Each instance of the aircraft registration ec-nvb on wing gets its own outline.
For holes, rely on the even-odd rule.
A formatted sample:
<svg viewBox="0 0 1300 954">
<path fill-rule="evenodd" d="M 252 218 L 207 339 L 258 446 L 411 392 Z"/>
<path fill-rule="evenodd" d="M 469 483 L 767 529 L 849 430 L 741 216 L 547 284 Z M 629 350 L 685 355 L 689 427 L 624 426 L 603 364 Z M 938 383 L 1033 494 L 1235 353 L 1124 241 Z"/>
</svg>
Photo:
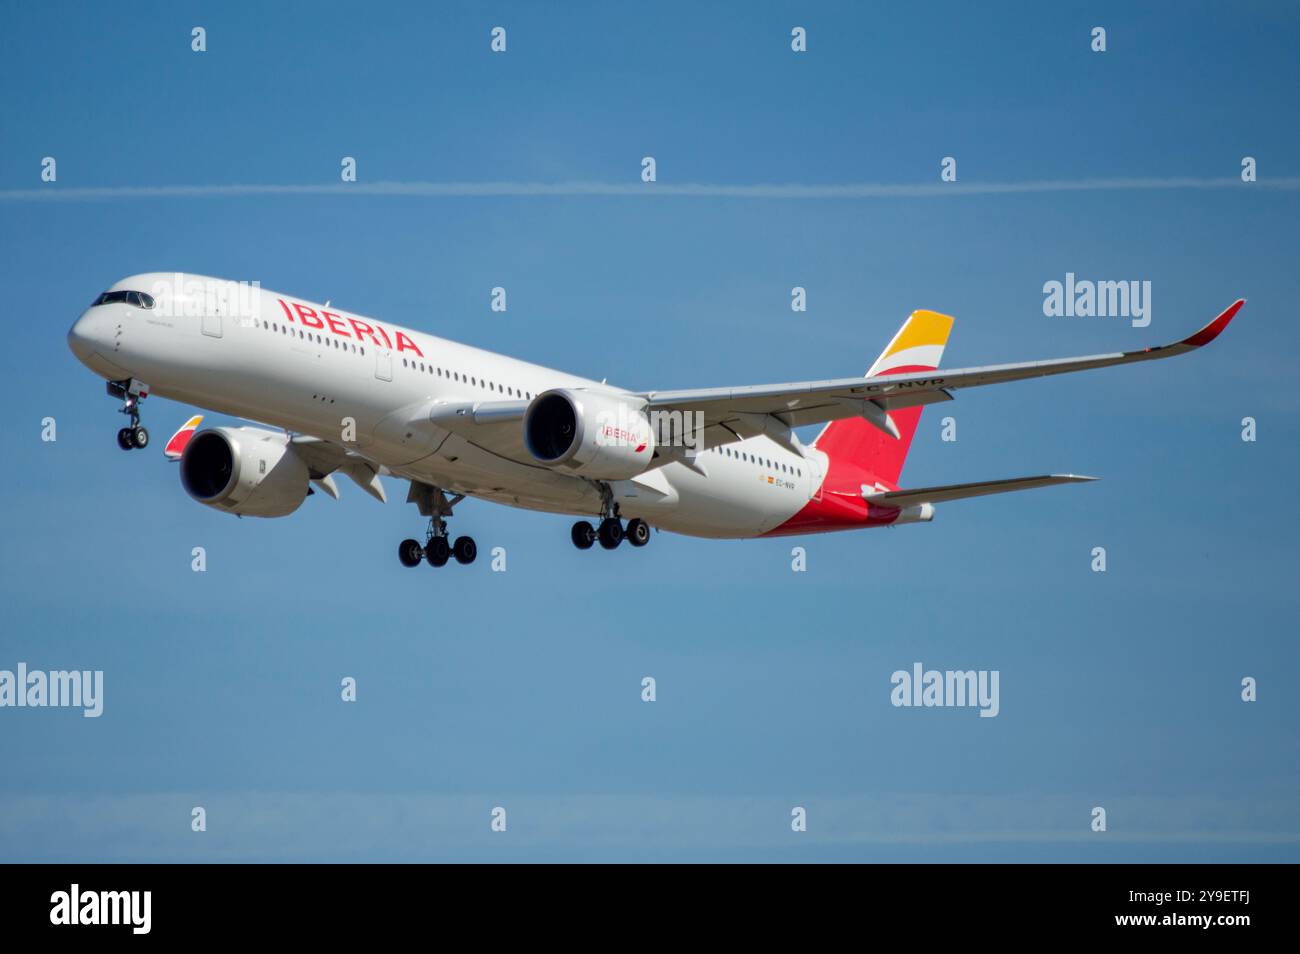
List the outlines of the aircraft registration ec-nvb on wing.
<svg viewBox="0 0 1300 954">
<path fill-rule="evenodd" d="M 165 446 L 187 493 L 200 503 L 238 515 L 270 517 L 292 514 L 315 487 L 337 499 L 337 472 L 383 502 L 382 474 L 409 480 L 408 498 L 429 521 L 425 542 L 402 540 L 398 558 L 407 566 L 473 561 L 477 547 L 468 535 L 449 542 L 446 520 L 465 495 L 539 511 L 601 518 L 596 528 L 584 518 L 572 526 L 571 539 L 580 548 L 646 545 L 652 527 L 700 537 L 745 538 L 889 526 L 931 520 L 935 503 L 1093 479 L 1059 474 L 900 490 L 900 474 L 924 405 L 951 400 L 956 389 L 1169 357 L 1196 349 L 1217 337 L 1245 303 L 1239 299 L 1198 332 L 1173 344 L 1129 352 L 945 371 L 937 370 L 954 319 L 931 311 L 913 311 L 864 377 L 730 388 L 637 392 L 629 391 L 261 288 L 192 275 L 153 272 L 124 278 L 98 297 L 68 332 L 74 355 L 106 381 L 132 423 L 117 434 L 123 449 L 146 447 L 149 433 L 140 425 L 140 401 L 151 393 L 275 427 L 199 427 L 202 417 L 191 418 Z M 793 429 L 818 423 L 826 425 L 812 445 L 801 444 Z"/>
</svg>

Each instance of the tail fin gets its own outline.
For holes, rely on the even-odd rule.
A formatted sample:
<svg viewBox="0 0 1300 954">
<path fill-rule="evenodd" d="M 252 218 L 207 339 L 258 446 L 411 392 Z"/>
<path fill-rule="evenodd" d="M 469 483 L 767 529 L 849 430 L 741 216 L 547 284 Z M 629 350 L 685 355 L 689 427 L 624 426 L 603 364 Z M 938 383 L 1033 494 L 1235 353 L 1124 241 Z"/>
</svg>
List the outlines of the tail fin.
<svg viewBox="0 0 1300 954">
<path fill-rule="evenodd" d="M 872 473 L 877 479 L 896 486 L 923 408 L 916 406 L 894 410 L 890 413 L 900 432 L 900 439 L 894 439 L 862 418 L 855 417 L 828 423 L 813 445 L 834 460 L 850 461 Z M 897 373 L 933 370 L 938 368 L 954 319 L 936 312 L 920 310 L 912 313 L 867 373 L 867 377 Z"/>
<path fill-rule="evenodd" d="M 194 415 L 169 439 L 164 448 L 164 455 L 168 460 L 179 461 L 188 443 L 203 420 L 203 415 Z"/>
</svg>

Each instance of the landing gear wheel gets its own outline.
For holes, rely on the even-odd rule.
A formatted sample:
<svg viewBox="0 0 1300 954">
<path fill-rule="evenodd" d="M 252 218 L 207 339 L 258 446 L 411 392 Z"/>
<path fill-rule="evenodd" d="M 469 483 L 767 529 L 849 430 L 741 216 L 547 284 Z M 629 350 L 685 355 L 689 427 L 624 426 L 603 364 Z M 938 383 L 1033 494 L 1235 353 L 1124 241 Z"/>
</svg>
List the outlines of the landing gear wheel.
<svg viewBox="0 0 1300 954">
<path fill-rule="evenodd" d="M 415 567 L 420 563 L 423 556 L 423 551 L 418 542 L 413 539 L 406 539 L 399 544 L 398 551 L 399 559 L 403 566 L 410 567 Z"/>
<path fill-rule="evenodd" d="M 572 526 L 571 537 L 573 544 L 580 550 L 590 549 L 596 541 L 596 531 L 588 521 L 578 521 Z"/>
<path fill-rule="evenodd" d="M 477 554 L 477 547 L 475 542 L 471 537 L 463 536 L 456 539 L 452 548 L 453 554 L 456 560 L 463 565 L 472 563 L 475 559 Z"/>
<path fill-rule="evenodd" d="M 630 544 L 636 547 L 643 547 L 649 542 L 650 536 L 650 527 L 642 520 L 638 518 L 634 518 L 627 525 L 625 534 Z"/>
<path fill-rule="evenodd" d="M 445 566 L 451 556 L 451 549 L 445 537 L 432 537 L 424 549 L 424 555 L 430 565 L 436 567 Z"/>
<path fill-rule="evenodd" d="M 622 540 L 624 535 L 621 521 L 611 516 L 601 521 L 598 531 L 598 538 L 602 547 L 608 550 L 616 548 Z"/>
<path fill-rule="evenodd" d="M 140 403 L 148 393 L 147 385 L 131 379 L 120 381 L 111 381 L 107 383 L 107 393 L 114 398 L 121 399 L 122 405 L 118 412 L 128 416 L 129 425 L 119 430 L 117 437 L 119 447 L 125 450 L 145 448 L 149 442 L 148 430 L 141 426 Z"/>
</svg>

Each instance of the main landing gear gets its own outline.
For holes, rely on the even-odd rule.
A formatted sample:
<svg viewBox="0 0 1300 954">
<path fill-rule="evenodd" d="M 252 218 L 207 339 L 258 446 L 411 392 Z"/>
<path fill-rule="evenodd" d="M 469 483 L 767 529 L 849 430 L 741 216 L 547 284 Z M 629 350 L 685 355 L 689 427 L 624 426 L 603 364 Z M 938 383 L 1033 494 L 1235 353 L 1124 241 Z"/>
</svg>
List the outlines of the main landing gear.
<svg viewBox="0 0 1300 954">
<path fill-rule="evenodd" d="M 441 527 L 435 525 L 430 527 L 425 545 L 422 547 L 416 539 L 406 539 L 399 544 L 398 551 L 399 560 L 405 567 L 416 567 L 424 560 L 434 567 L 444 566 L 452 559 L 461 564 L 471 564 L 477 557 L 477 545 L 471 536 L 458 536 L 453 543 L 449 542 L 444 523 Z"/>
<path fill-rule="evenodd" d="M 133 380 L 107 382 L 108 395 L 123 400 L 123 407 L 118 411 L 129 416 L 130 425 L 119 430 L 117 434 L 117 443 L 122 450 L 143 449 L 149 445 L 149 432 L 140 424 L 139 401 L 148 394 L 147 387 Z"/>
<path fill-rule="evenodd" d="M 407 501 L 417 503 L 422 514 L 430 517 L 424 546 L 414 539 L 403 540 L 398 547 L 399 560 L 404 566 L 415 567 L 424 560 L 434 567 L 444 566 L 453 559 L 460 564 L 471 564 L 477 557 L 477 545 L 471 536 L 460 536 L 450 543 L 445 518 L 451 516 L 453 506 L 464 498 L 461 494 L 449 500 L 441 489 L 413 482 Z"/>
<path fill-rule="evenodd" d="M 578 549 L 588 550 L 598 541 L 603 549 L 614 550 L 625 538 L 633 547 L 644 547 L 650 540 L 650 526 L 637 517 L 629 521 L 625 529 L 618 512 L 618 505 L 614 502 L 608 488 L 602 487 L 603 516 L 597 527 L 586 521 L 578 521 L 571 527 L 571 540 Z"/>
</svg>

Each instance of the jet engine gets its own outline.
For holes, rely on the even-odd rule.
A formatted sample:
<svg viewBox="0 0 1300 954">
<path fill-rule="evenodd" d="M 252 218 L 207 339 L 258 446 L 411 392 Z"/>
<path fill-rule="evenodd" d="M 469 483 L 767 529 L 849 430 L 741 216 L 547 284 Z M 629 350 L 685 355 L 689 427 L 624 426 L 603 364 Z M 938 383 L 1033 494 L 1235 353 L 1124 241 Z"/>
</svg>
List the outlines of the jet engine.
<svg viewBox="0 0 1300 954">
<path fill-rule="evenodd" d="M 309 470 L 289 445 L 287 436 L 278 432 L 246 427 L 234 428 L 220 427 L 199 431 L 188 441 L 179 463 L 181 482 L 191 497 L 201 503 L 223 511 L 243 516 L 275 517 L 288 515 L 296 510 L 307 496 L 309 488 Z"/>
<path fill-rule="evenodd" d="M 645 471 L 653 458 L 656 444 L 650 421 L 641 402 L 634 399 L 583 390 L 555 389 L 538 394 L 530 403 L 523 420 L 524 443 L 531 455 L 542 464 L 590 478 L 608 480 L 628 479 Z"/>
</svg>

